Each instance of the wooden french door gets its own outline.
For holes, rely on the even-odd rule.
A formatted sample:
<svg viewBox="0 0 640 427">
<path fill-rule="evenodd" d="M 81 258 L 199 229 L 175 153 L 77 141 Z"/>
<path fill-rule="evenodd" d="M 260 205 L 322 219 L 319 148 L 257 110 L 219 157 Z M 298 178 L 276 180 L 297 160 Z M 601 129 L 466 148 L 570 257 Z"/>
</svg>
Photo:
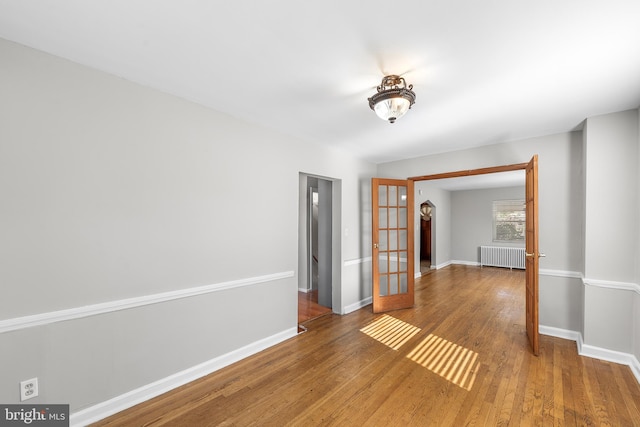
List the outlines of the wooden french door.
<svg viewBox="0 0 640 427">
<path fill-rule="evenodd" d="M 373 312 L 375 313 L 410 307 L 414 306 L 414 235 L 413 212 L 415 208 L 413 202 L 413 182 L 409 180 L 403 180 L 372 178 L 372 223 L 373 296 Z"/>
<path fill-rule="evenodd" d="M 526 263 L 526 328 L 527 336 L 534 354 L 539 355 L 539 320 L 538 315 L 539 273 L 539 257 L 545 256 L 539 252 L 538 231 L 538 182 L 537 180 L 538 158 L 535 154 L 525 168 L 526 174 L 525 192 L 526 202 L 526 241 L 525 245 Z"/>
</svg>

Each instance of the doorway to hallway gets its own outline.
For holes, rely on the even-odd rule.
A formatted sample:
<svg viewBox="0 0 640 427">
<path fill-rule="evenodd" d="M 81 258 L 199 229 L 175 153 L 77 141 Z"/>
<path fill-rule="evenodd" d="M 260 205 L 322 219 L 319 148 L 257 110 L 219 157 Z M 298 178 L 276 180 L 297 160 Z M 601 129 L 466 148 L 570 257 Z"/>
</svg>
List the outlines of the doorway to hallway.
<svg viewBox="0 0 640 427">
<path fill-rule="evenodd" d="M 318 304 L 318 296 L 317 291 L 303 292 L 298 290 L 298 324 L 302 324 L 310 320 L 332 313 L 332 309 Z"/>
<path fill-rule="evenodd" d="M 299 184 L 300 193 L 299 214 L 299 232 L 298 323 L 335 311 L 340 313 L 341 241 L 341 180 L 300 173 Z"/>
<path fill-rule="evenodd" d="M 420 242 L 419 240 L 420 247 L 419 252 L 420 268 L 419 270 L 421 275 L 429 273 L 432 267 L 433 244 L 432 246 L 433 235 L 432 237 L 435 209 L 433 203 L 428 200 L 420 204 Z"/>
</svg>

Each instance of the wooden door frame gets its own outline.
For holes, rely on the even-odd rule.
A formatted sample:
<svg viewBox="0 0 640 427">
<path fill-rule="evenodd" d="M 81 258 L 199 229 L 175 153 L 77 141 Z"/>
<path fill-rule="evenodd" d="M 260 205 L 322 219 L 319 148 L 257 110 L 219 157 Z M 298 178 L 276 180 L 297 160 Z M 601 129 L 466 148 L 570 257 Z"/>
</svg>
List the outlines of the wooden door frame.
<svg viewBox="0 0 640 427">
<path fill-rule="evenodd" d="M 411 177 L 407 179 L 411 181 L 421 181 L 451 178 L 471 176 L 513 171 L 520 170 L 525 170 L 529 162 L 523 163 L 492 167 L 458 171 Z"/>
<path fill-rule="evenodd" d="M 413 182 L 461 177 L 465 177 L 488 174 L 521 170 L 526 171 L 531 162 L 522 163 L 484 168 L 442 173 L 418 176 L 408 178 L 408 180 Z M 536 284 L 534 297 L 535 303 L 534 314 L 534 318 L 537 322 L 539 308 L 538 304 L 539 292 L 538 286 Z M 536 326 L 536 338 L 532 341 L 530 336 L 529 338 L 532 348 L 533 353 L 537 356 L 538 354 L 538 337 L 537 339 L 538 330 Z M 532 156 L 535 158 L 537 164 L 537 155 Z M 526 204 L 529 205 L 529 200 L 526 200 Z"/>
</svg>

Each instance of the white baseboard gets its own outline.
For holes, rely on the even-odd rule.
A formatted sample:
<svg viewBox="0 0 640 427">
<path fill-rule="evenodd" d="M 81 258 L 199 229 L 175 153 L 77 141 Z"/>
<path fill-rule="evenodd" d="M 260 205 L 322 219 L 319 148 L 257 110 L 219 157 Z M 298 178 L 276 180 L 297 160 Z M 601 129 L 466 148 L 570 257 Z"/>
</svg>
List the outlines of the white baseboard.
<svg viewBox="0 0 640 427">
<path fill-rule="evenodd" d="M 552 327 L 541 325 L 539 325 L 539 333 L 544 335 L 556 337 L 574 341 L 577 343 L 579 353 L 582 345 L 582 336 L 580 332 Z"/>
<path fill-rule="evenodd" d="M 589 345 L 583 343 L 582 333 L 578 332 L 540 325 L 539 330 L 540 334 L 571 340 L 577 342 L 577 350 L 579 355 L 598 359 L 615 363 L 626 365 L 630 367 L 634 376 L 640 385 L 640 362 L 636 356 L 631 354 Z"/>
<path fill-rule="evenodd" d="M 540 269 L 538 274 L 546 276 L 563 277 L 582 279 L 582 275 L 580 272 L 559 270 L 547 269 Z M 475 261 L 459 260 L 452 260 L 431 268 L 440 269 L 452 264 L 455 265 L 482 266 L 479 262 Z M 636 292 L 640 293 L 640 285 L 635 287 L 628 286 L 622 289 L 627 289 L 636 290 Z M 417 274 L 416 277 L 420 277 Z"/>
<path fill-rule="evenodd" d="M 477 262 L 466 261 L 460 260 L 451 260 L 446 262 L 435 266 L 433 265 L 432 264 L 430 268 L 435 270 L 444 268 L 450 265 L 462 265 L 477 266 L 481 265 Z M 418 271 L 414 274 L 414 278 L 417 279 L 421 277 L 422 273 Z"/>
<path fill-rule="evenodd" d="M 639 383 L 640 383 L 640 362 L 638 358 L 634 357 L 631 364 L 629 365 L 634 375 Z"/>
<path fill-rule="evenodd" d="M 452 264 L 452 262 L 450 259 L 449 261 L 439 264 L 435 266 L 435 269 L 441 269 L 446 267 Z"/>
<path fill-rule="evenodd" d="M 71 414 L 70 419 L 70 426 L 84 426 L 93 423 L 145 401 L 153 398 L 178 387 L 207 375 L 297 335 L 297 328 L 291 328 L 228 353 L 141 387 L 106 401 Z"/>
<path fill-rule="evenodd" d="M 349 305 L 344 308 L 344 314 L 348 314 L 366 306 L 372 303 L 372 297 L 369 297 L 357 302 Z"/>
<path fill-rule="evenodd" d="M 460 260 L 453 260 L 452 259 L 451 264 L 459 265 L 476 266 L 480 266 L 480 264 L 479 262 Z"/>
<path fill-rule="evenodd" d="M 640 363 L 636 357 L 632 354 L 606 349 L 585 344 L 583 344 L 579 354 L 583 356 L 590 357 L 602 360 L 626 365 L 630 367 L 639 384 L 640 382 Z"/>
</svg>

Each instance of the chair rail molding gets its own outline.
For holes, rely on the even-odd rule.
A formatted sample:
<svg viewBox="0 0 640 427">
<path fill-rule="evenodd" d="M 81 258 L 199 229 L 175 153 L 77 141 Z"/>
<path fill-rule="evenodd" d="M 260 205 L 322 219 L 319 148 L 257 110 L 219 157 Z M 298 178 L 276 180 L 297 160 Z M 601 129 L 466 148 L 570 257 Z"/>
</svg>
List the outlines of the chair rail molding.
<svg viewBox="0 0 640 427">
<path fill-rule="evenodd" d="M 294 271 L 288 271 L 272 274 L 236 280 L 160 293 L 118 300 L 61 310 L 0 320 L 0 334 L 2 333 L 76 319 L 154 304 L 185 298 L 197 296 L 219 291 L 259 284 L 294 277 Z"/>
<path fill-rule="evenodd" d="M 619 290 L 632 291 L 638 293 L 640 296 L 640 284 L 637 283 L 627 282 L 612 281 L 596 279 L 587 278 L 583 278 L 582 280 L 585 286 L 590 286 L 611 289 Z"/>
</svg>

